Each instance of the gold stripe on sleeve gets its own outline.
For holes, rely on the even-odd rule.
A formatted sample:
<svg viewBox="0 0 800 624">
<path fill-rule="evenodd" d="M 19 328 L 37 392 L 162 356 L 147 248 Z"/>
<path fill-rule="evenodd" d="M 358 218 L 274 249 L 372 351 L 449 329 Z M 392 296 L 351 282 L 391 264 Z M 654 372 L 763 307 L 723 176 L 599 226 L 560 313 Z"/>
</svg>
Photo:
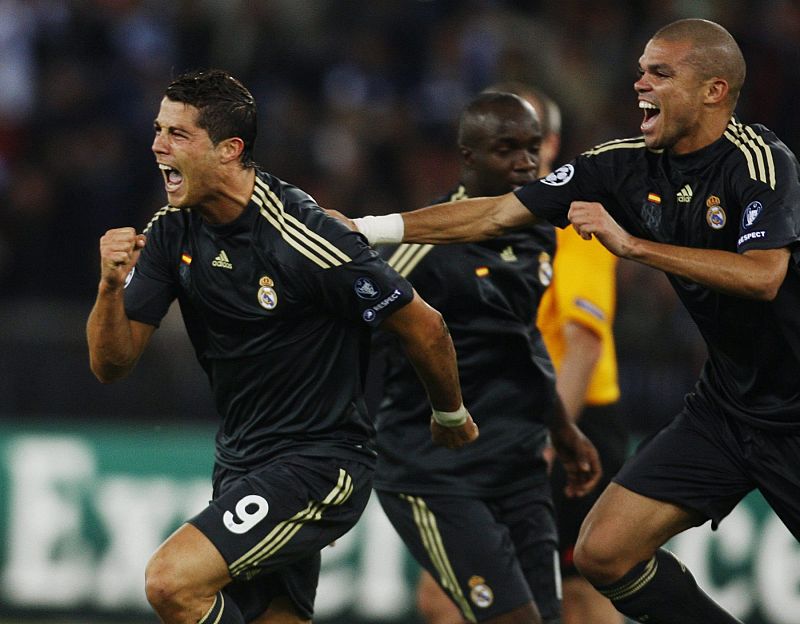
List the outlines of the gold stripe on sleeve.
<svg viewBox="0 0 800 624">
<path fill-rule="evenodd" d="M 285 211 L 282 202 L 261 178 L 256 177 L 256 182 L 252 199 L 260 208 L 260 212 L 279 232 L 284 240 L 297 251 L 322 268 L 331 268 L 349 262 L 351 258 L 331 242 L 309 228 L 303 223 Z"/>
</svg>

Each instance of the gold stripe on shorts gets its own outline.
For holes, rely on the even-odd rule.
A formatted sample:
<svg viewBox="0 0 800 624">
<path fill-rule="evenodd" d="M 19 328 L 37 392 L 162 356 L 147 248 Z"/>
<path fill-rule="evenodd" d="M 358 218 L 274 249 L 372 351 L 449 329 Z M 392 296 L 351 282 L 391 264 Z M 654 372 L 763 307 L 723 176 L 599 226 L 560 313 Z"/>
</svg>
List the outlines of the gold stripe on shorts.
<svg viewBox="0 0 800 624">
<path fill-rule="evenodd" d="M 316 501 L 310 501 L 307 507 L 288 519 L 277 524 L 267 536 L 231 565 L 230 570 L 231 576 L 235 578 L 249 568 L 255 567 L 273 555 L 289 542 L 306 523 L 319 521 L 328 507 L 342 505 L 351 495 L 354 488 L 352 479 L 344 469 L 340 469 L 338 482 L 322 502 Z"/>
<path fill-rule="evenodd" d="M 415 523 L 418 527 L 423 545 L 429 556 L 439 576 L 440 582 L 443 588 L 448 591 L 466 619 L 471 622 L 477 621 L 469 603 L 462 591 L 444 547 L 435 516 L 430 510 L 422 498 L 410 495 L 400 494 L 400 498 L 408 502 L 411 506 Z"/>
</svg>

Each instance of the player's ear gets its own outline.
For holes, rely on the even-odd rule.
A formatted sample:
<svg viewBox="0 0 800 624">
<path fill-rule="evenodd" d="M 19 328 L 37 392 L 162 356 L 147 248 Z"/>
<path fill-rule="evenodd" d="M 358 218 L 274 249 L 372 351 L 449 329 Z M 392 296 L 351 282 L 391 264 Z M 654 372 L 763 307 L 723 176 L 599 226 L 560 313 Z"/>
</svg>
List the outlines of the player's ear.
<svg viewBox="0 0 800 624">
<path fill-rule="evenodd" d="M 706 103 L 713 104 L 718 104 L 725 101 L 727 99 L 729 91 L 729 87 L 728 83 L 724 78 L 716 77 L 709 80 L 706 87 Z"/>
<path fill-rule="evenodd" d="M 220 154 L 221 160 L 225 163 L 239 159 L 244 149 L 244 143 L 242 139 L 238 137 L 231 137 L 222 141 L 217 145 L 217 149 Z"/>
</svg>

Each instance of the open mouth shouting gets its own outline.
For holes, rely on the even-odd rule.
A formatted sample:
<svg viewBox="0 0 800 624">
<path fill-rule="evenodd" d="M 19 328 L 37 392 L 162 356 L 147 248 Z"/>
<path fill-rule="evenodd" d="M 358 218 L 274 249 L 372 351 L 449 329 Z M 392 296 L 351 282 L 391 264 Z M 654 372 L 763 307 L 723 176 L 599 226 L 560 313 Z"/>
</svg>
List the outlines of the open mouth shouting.
<svg viewBox="0 0 800 624">
<path fill-rule="evenodd" d="M 183 174 L 178 170 L 162 163 L 158 164 L 164 178 L 166 191 L 169 194 L 176 192 L 180 187 L 183 181 Z"/>
<path fill-rule="evenodd" d="M 639 104 L 639 108 L 643 110 L 644 116 L 640 128 L 644 135 L 653 130 L 661 111 L 656 105 L 640 99 Z"/>
</svg>

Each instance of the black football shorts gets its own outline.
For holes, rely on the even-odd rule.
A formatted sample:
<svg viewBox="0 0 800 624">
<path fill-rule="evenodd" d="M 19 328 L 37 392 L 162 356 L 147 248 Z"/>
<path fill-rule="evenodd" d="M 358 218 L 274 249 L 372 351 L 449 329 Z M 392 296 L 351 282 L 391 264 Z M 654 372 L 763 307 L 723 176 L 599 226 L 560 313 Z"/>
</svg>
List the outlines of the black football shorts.
<svg viewBox="0 0 800 624">
<path fill-rule="evenodd" d="M 753 489 L 759 489 L 766 500 L 796 538 L 800 536 L 800 431 L 763 429 L 729 416 L 694 395 L 685 408 L 665 427 L 642 442 L 634 456 L 629 459 L 614 479 L 619 484 L 644 496 L 673 503 L 696 511 L 711 521 L 712 528 L 716 529 L 720 521 Z"/>
<path fill-rule="evenodd" d="M 531 601 L 535 602 L 544 620 L 556 619 L 560 613 L 560 587 L 555 520 L 548 487 L 546 483 L 540 490 L 488 500 L 465 497 L 417 495 L 378 491 L 378 497 L 387 516 L 419 564 L 429 572 L 461 610 L 467 620 L 481 622 L 513 610 Z"/>
<path fill-rule="evenodd" d="M 356 461 L 326 457 L 292 456 L 278 459 L 250 472 L 243 473 L 216 466 L 214 474 L 214 498 L 205 509 L 189 521 L 215 545 L 227 563 L 233 582 L 223 590 L 235 600 L 248 621 L 265 611 L 274 596 L 285 595 L 291 599 L 303 617 L 311 620 L 320 567 L 320 551 L 347 532 L 357 522 L 370 497 L 373 468 Z"/>
</svg>

